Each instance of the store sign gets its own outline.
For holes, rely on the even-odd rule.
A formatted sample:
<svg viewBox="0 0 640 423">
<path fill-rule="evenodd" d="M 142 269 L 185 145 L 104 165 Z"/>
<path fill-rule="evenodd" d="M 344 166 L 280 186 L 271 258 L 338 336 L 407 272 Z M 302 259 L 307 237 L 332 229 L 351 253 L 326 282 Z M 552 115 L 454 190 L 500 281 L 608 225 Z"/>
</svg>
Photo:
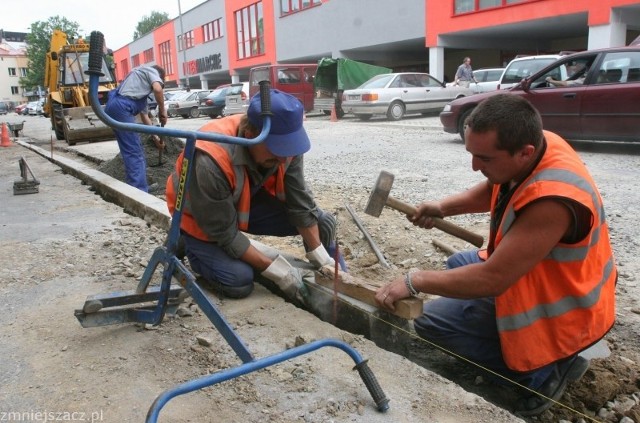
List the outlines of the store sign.
<svg viewBox="0 0 640 423">
<path fill-rule="evenodd" d="M 186 62 L 183 67 L 184 67 L 185 74 L 191 75 L 209 72 L 212 71 L 222 69 L 221 60 L 221 53 L 218 53 L 194 60 Z"/>
</svg>

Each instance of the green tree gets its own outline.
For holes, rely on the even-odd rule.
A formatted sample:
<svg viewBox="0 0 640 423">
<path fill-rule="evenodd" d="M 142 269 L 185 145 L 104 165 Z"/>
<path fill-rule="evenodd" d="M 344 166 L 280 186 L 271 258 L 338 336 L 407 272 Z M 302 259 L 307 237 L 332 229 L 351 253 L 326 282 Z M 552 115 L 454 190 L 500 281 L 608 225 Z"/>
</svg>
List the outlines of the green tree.
<svg viewBox="0 0 640 423">
<path fill-rule="evenodd" d="M 133 35 L 133 39 L 136 40 L 142 36 L 150 32 L 156 28 L 160 26 L 169 20 L 168 14 L 166 12 L 162 12 L 152 11 L 149 16 L 143 16 L 141 20 L 137 23 L 136 29 Z"/>
<path fill-rule="evenodd" d="M 78 37 L 79 31 L 79 23 L 67 20 L 66 17 L 54 16 L 45 21 L 38 21 L 31 24 L 30 32 L 26 38 L 27 48 L 26 50 L 29 63 L 26 76 L 20 79 L 20 84 L 27 89 L 33 89 L 40 85 L 44 90 L 45 59 L 50 47 L 50 42 L 54 29 L 58 29 L 66 33 L 69 39 Z"/>
</svg>

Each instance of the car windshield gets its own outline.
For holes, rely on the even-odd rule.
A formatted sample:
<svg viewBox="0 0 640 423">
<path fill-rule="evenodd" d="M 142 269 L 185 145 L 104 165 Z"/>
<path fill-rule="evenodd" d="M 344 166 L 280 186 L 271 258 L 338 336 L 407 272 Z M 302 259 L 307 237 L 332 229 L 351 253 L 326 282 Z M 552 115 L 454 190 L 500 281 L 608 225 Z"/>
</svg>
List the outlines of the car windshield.
<svg viewBox="0 0 640 423">
<path fill-rule="evenodd" d="M 227 93 L 227 95 L 234 95 L 239 94 L 242 92 L 243 86 L 242 84 L 238 85 L 232 85 L 229 89 Z"/>
<path fill-rule="evenodd" d="M 184 91 L 170 91 L 164 93 L 166 101 L 167 100 L 173 100 L 182 95 L 186 92 Z"/>
<path fill-rule="evenodd" d="M 379 75 L 373 77 L 361 85 L 359 88 L 364 89 L 383 88 L 396 76 L 392 74 L 383 74 Z"/>
<path fill-rule="evenodd" d="M 223 88 L 217 88 L 211 92 L 208 97 L 217 97 L 224 94 L 226 92 L 227 88 L 225 87 Z"/>
<path fill-rule="evenodd" d="M 546 58 L 544 59 L 539 59 L 523 60 L 514 62 L 508 67 L 502 80 L 502 83 L 518 83 L 523 79 L 528 77 L 557 60 L 554 58 Z"/>
</svg>

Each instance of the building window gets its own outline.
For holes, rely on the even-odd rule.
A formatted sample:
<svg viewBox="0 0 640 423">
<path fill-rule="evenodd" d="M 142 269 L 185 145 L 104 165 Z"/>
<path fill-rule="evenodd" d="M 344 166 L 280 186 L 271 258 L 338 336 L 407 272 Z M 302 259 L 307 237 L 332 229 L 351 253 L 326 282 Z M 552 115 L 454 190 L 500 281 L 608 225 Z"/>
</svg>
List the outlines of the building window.
<svg viewBox="0 0 640 423">
<path fill-rule="evenodd" d="M 204 43 L 212 40 L 217 39 L 222 37 L 221 18 L 220 18 L 206 24 L 202 26 L 203 37 Z"/>
<path fill-rule="evenodd" d="M 120 62 L 120 67 L 122 71 L 122 78 L 124 79 L 129 72 L 129 66 L 128 61 L 129 60 L 125 59 Z"/>
<path fill-rule="evenodd" d="M 21 78 L 22 77 L 26 77 L 27 75 L 28 68 L 19 68 Z"/>
<path fill-rule="evenodd" d="M 160 66 L 164 68 L 166 75 L 173 75 L 174 71 L 171 58 L 171 48 L 170 41 L 166 41 L 166 42 L 159 44 L 160 62 Z"/>
<path fill-rule="evenodd" d="M 10 67 L 9 66 L 8 71 L 9 76 L 17 76 L 16 69 L 17 68 Z"/>
<path fill-rule="evenodd" d="M 19 87 L 17 86 L 11 86 L 11 94 L 14 95 L 18 95 L 19 93 Z"/>
<path fill-rule="evenodd" d="M 321 4 L 321 0 L 280 0 L 281 12 L 281 16 L 282 16 L 294 13 L 304 9 L 307 9 Z"/>
<path fill-rule="evenodd" d="M 536 0 L 455 0 L 455 14 L 461 14 L 465 13 L 474 12 L 481 10 L 493 8 L 503 7 L 518 3 L 522 3 Z"/>
<path fill-rule="evenodd" d="M 135 55 L 131 57 L 132 67 L 134 68 L 140 66 L 140 59 L 138 54 Z"/>
<path fill-rule="evenodd" d="M 185 44 L 184 49 L 188 49 L 194 47 L 194 36 L 193 29 L 192 31 L 186 32 L 183 37 L 179 35 L 177 38 L 177 41 L 178 51 L 182 51 L 183 49 L 183 39 Z"/>
<path fill-rule="evenodd" d="M 144 63 L 148 63 L 153 61 L 154 59 L 153 49 L 151 48 L 144 51 L 143 54 Z"/>
<path fill-rule="evenodd" d="M 238 45 L 237 55 L 238 59 L 243 59 L 264 54 L 264 38 L 263 19 L 262 2 L 258 2 L 235 12 L 235 16 Z"/>
</svg>

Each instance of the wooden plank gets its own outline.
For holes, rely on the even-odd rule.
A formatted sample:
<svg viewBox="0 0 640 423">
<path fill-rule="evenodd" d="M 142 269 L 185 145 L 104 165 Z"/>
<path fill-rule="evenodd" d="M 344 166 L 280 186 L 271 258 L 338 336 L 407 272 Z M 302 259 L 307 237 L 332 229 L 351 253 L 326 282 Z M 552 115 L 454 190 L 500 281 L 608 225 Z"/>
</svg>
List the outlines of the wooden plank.
<svg viewBox="0 0 640 423">
<path fill-rule="evenodd" d="M 356 299 L 378 308 L 378 304 L 375 301 L 375 293 L 379 287 L 358 279 L 351 275 L 343 272 L 339 272 L 336 282 L 336 291 Z M 385 309 L 389 313 L 408 320 L 414 319 L 421 316 L 423 312 L 423 300 L 419 298 L 407 298 L 395 302 L 396 312 L 391 312 Z M 315 279 L 316 283 L 332 290 L 334 289 L 334 272 L 326 267 L 315 271 Z"/>
</svg>

